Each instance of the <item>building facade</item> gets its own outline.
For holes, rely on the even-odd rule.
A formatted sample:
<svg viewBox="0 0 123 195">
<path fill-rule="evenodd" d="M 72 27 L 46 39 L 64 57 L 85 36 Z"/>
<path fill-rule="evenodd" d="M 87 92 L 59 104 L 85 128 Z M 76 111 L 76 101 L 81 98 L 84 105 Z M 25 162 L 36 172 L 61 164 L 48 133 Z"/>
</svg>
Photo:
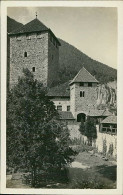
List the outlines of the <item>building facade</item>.
<svg viewBox="0 0 123 195">
<path fill-rule="evenodd" d="M 92 109 L 96 108 L 97 102 L 97 89 L 98 81 L 83 67 L 74 78 L 70 83 L 70 95 L 71 107 L 71 111 L 73 114 L 76 119 L 77 117 L 78 122 L 82 121 L 81 120 L 81 116 L 87 115 L 88 111 L 91 109 Z"/>
<path fill-rule="evenodd" d="M 19 29 L 10 33 L 9 35 L 10 39 L 10 56 L 9 79 L 10 89 L 18 82 L 18 77 L 21 77 L 23 74 L 23 68 L 27 68 L 33 73 L 35 78 L 44 84 L 44 86 L 48 86 L 49 90 L 47 96 L 53 101 L 55 105 L 57 110 L 59 111 L 60 119 L 66 122 L 70 131 L 72 139 L 81 137 L 79 130 L 78 131 L 79 127 L 82 117 L 85 122 L 87 116 L 93 117 L 98 120 L 97 131 L 98 137 L 95 145 L 99 148 L 99 152 L 103 150 L 103 143 L 106 138 L 109 148 L 112 142 L 116 152 L 116 120 L 114 124 L 111 119 L 110 124 L 106 118 L 110 116 L 113 118 L 111 113 L 106 110 L 99 110 L 98 106 L 100 99 L 98 93 L 98 81 L 83 67 L 68 85 L 64 84 L 61 89 L 60 86 L 53 88 L 49 88 L 53 83 L 57 81 L 57 73 L 59 66 L 59 50 L 60 42 L 49 28 L 48 28 L 36 18 L 32 21 L 23 26 Z M 99 126 L 102 128 L 99 131 Z M 85 140 L 88 138 L 84 138 Z"/>
</svg>

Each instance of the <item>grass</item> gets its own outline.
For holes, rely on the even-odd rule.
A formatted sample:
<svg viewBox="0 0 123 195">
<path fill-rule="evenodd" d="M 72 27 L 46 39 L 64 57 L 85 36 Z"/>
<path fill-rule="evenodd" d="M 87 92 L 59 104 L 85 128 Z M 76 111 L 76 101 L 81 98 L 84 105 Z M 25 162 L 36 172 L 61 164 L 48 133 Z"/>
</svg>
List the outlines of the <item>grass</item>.
<svg viewBox="0 0 123 195">
<path fill-rule="evenodd" d="M 97 155 L 93 155 L 93 154 L 88 151 L 90 151 L 89 148 L 84 146 L 82 150 L 82 147 L 79 153 L 76 157 L 75 162 L 81 163 L 81 164 L 91 168 L 68 167 L 69 182 L 66 184 L 56 184 L 45 186 L 45 188 L 73 189 L 115 189 L 116 187 L 116 169 L 117 169 L 116 165 L 113 165 L 110 161 L 106 161 L 99 156 Z M 7 183 L 7 187 L 14 188 L 30 188 L 28 185 L 22 184 L 21 180 L 8 180 Z"/>
</svg>

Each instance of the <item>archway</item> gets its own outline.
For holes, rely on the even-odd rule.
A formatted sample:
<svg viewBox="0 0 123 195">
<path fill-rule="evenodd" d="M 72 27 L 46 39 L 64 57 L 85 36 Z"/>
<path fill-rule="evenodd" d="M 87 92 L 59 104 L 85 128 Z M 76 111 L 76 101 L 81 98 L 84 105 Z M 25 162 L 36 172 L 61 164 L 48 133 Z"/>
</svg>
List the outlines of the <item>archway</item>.
<svg viewBox="0 0 123 195">
<path fill-rule="evenodd" d="M 77 122 L 81 122 L 82 118 L 85 123 L 86 115 L 83 113 L 79 113 L 77 116 Z"/>
</svg>

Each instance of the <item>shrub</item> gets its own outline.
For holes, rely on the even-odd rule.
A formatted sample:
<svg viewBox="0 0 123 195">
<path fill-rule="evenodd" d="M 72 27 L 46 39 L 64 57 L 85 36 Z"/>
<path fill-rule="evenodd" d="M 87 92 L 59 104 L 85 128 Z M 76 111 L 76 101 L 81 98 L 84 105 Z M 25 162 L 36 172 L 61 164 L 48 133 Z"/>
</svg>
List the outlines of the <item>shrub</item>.
<svg viewBox="0 0 123 195">
<path fill-rule="evenodd" d="M 105 140 L 104 138 L 103 143 L 103 155 L 106 156 L 107 150 L 106 138 Z"/>
<path fill-rule="evenodd" d="M 111 156 L 113 155 L 114 148 L 112 142 L 109 146 L 108 155 Z"/>
</svg>

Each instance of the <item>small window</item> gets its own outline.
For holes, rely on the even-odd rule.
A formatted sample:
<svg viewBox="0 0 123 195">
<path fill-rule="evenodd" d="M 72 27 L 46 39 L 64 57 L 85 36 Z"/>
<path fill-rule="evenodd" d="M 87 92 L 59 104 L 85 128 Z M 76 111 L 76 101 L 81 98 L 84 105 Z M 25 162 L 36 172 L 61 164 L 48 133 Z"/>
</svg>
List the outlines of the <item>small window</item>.
<svg viewBox="0 0 123 195">
<path fill-rule="evenodd" d="M 102 130 L 102 132 L 106 132 L 106 128 L 103 127 Z"/>
<path fill-rule="evenodd" d="M 82 91 L 80 91 L 80 97 L 82 97 Z"/>
<path fill-rule="evenodd" d="M 37 39 L 42 39 L 41 33 L 37 33 Z"/>
<path fill-rule="evenodd" d="M 84 83 L 82 82 L 81 81 L 80 86 L 84 86 Z"/>
<path fill-rule="evenodd" d="M 92 83 L 90 81 L 88 84 L 88 87 L 92 87 Z"/>
<path fill-rule="evenodd" d="M 110 124 L 105 123 L 104 125 L 103 123 L 103 127 L 110 127 Z"/>
<path fill-rule="evenodd" d="M 27 40 L 30 40 L 31 38 L 31 36 L 27 34 L 26 37 Z"/>
<path fill-rule="evenodd" d="M 32 67 L 32 71 L 35 72 L 35 67 Z"/>
<path fill-rule="evenodd" d="M 62 106 L 58 105 L 60 106 L 57 106 L 57 110 L 60 111 L 62 111 Z"/>
<path fill-rule="evenodd" d="M 116 129 L 114 127 L 112 130 L 112 134 L 116 134 Z"/>
<path fill-rule="evenodd" d="M 114 128 L 117 128 L 117 124 L 112 124 L 113 129 Z"/>
<path fill-rule="evenodd" d="M 109 128 L 107 128 L 107 133 L 111 133 L 111 129 Z"/>
<path fill-rule="evenodd" d="M 67 111 L 70 111 L 70 106 L 67 106 Z"/>
<path fill-rule="evenodd" d="M 52 61 L 54 57 L 52 54 Z"/>
<path fill-rule="evenodd" d="M 27 52 L 24 52 L 24 57 L 27 57 Z"/>
<path fill-rule="evenodd" d="M 21 36 L 18 36 L 16 37 L 17 41 L 21 41 Z"/>
<path fill-rule="evenodd" d="M 84 91 L 80 91 L 80 97 L 85 97 L 85 92 Z"/>
</svg>

